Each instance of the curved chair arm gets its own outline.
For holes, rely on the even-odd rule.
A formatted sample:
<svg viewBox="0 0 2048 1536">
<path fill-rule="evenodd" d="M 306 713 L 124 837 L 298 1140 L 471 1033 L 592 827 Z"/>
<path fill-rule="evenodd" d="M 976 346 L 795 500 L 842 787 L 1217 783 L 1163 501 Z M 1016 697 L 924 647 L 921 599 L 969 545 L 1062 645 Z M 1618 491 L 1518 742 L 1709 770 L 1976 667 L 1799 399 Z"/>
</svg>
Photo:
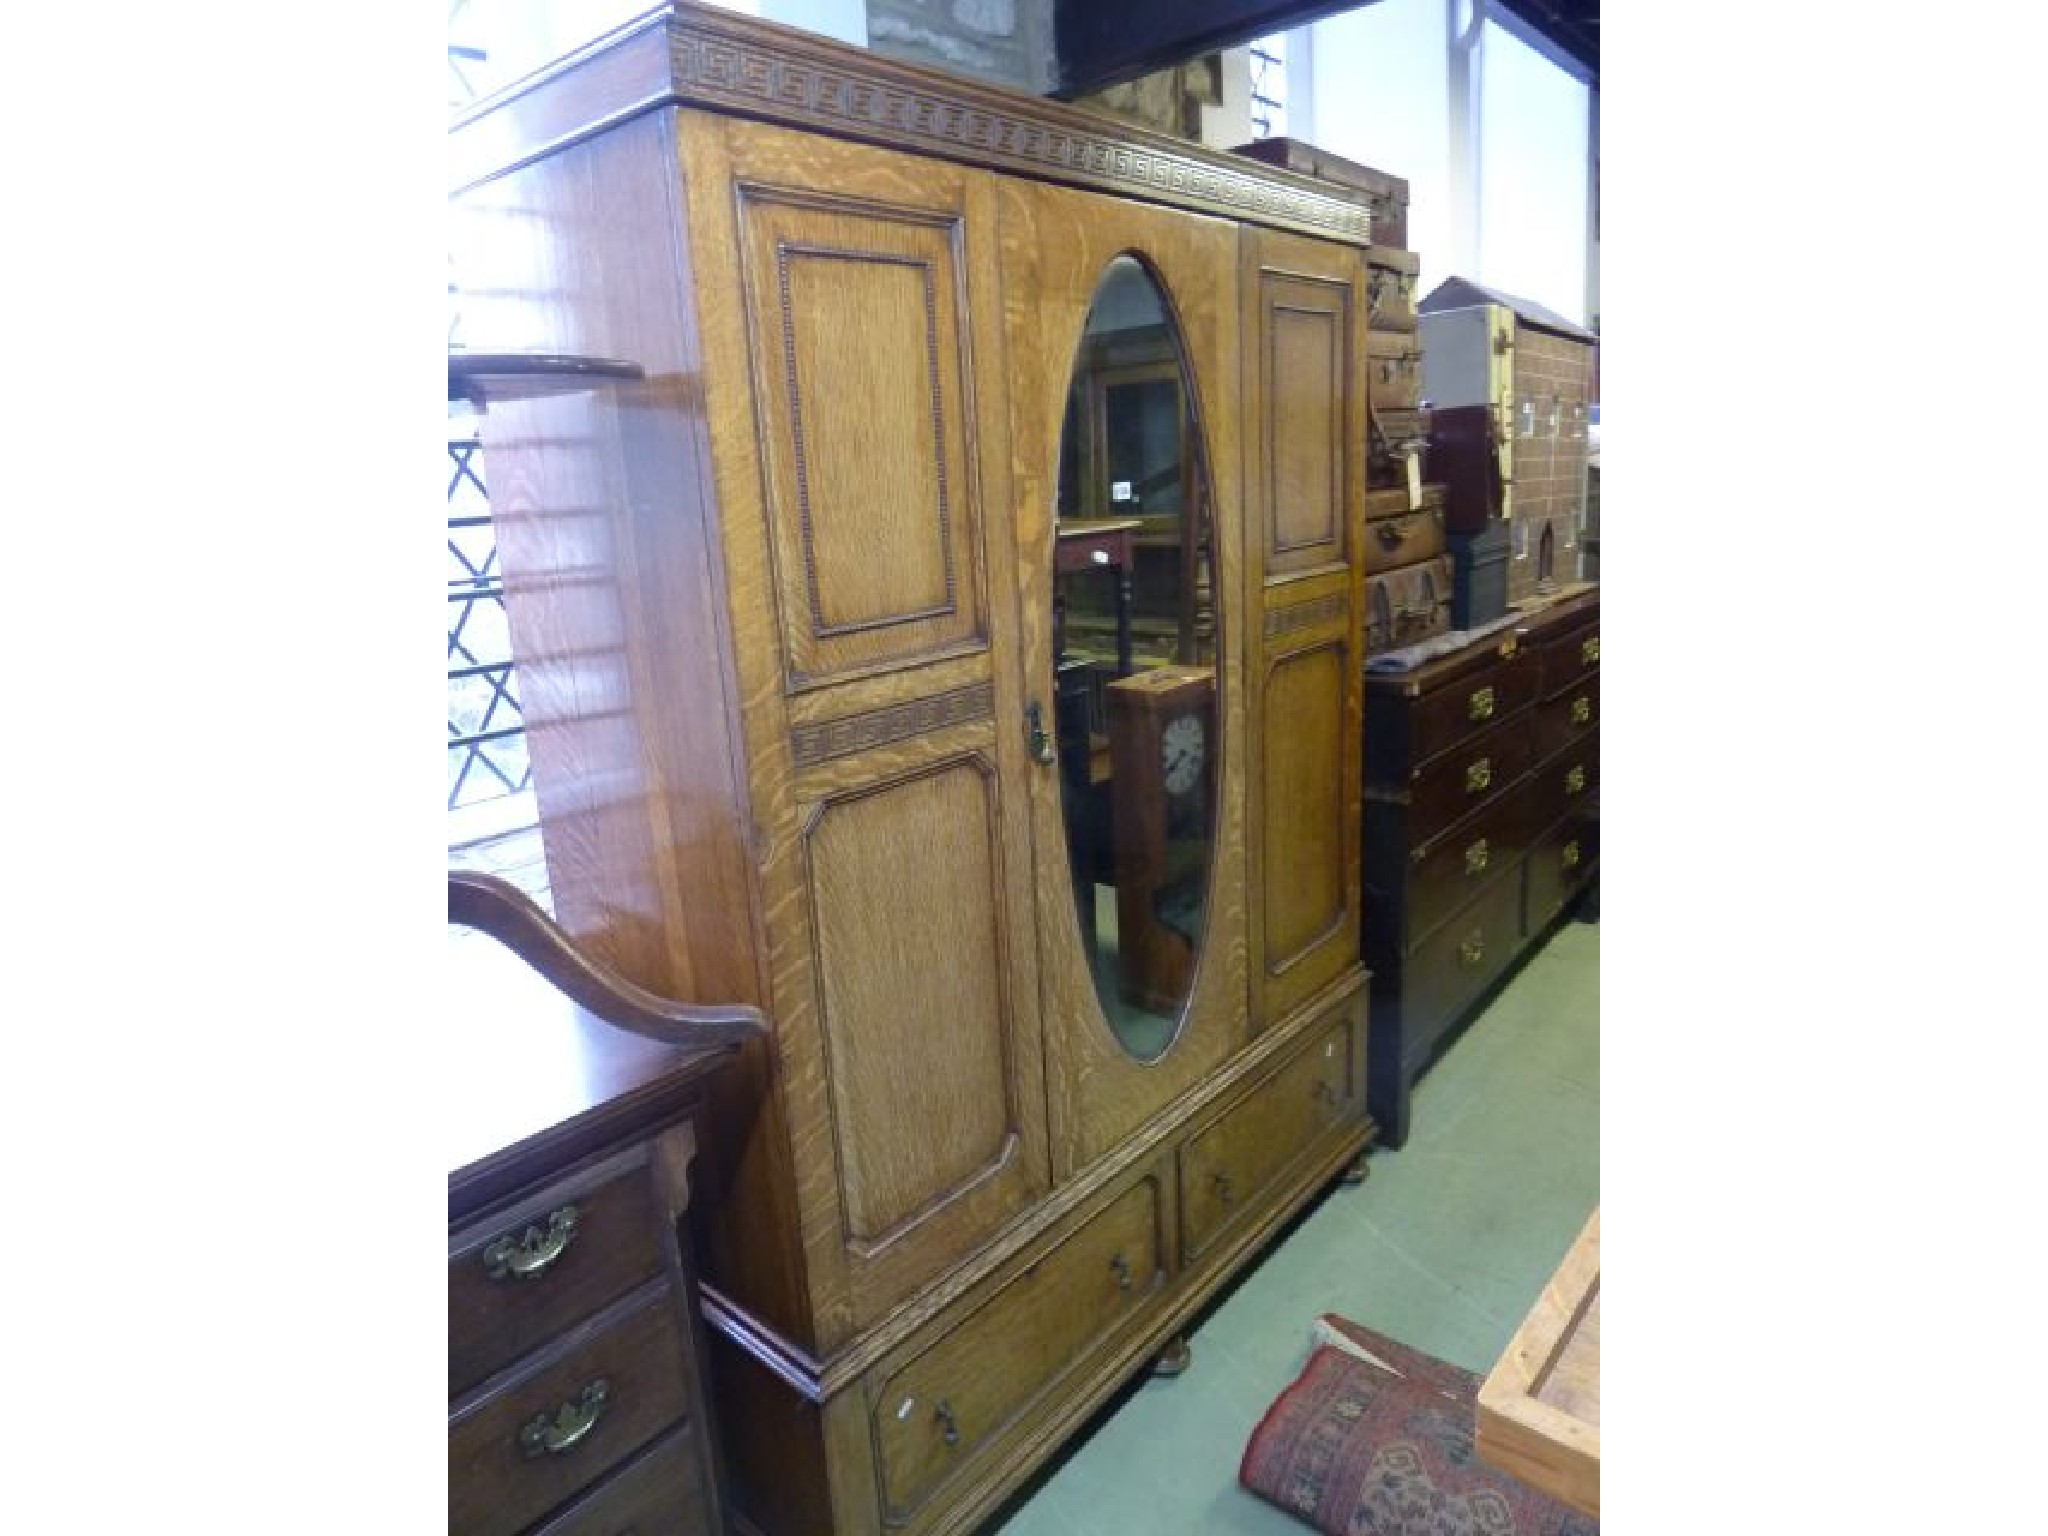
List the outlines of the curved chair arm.
<svg viewBox="0 0 2048 1536">
<path fill-rule="evenodd" d="M 703 1007 L 676 1003 L 643 989 L 587 955 L 564 929 L 525 893 L 501 878 L 474 871 L 450 870 L 448 877 L 449 921 L 488 933 L 526 961 L 536 972 L 584 1010 L 614 1026 L 667 1043 L 708 1047 L 730 1046 L 767 1034 L 767 1020 L 758 1009 L 742 1005 Z"/>
</svg>

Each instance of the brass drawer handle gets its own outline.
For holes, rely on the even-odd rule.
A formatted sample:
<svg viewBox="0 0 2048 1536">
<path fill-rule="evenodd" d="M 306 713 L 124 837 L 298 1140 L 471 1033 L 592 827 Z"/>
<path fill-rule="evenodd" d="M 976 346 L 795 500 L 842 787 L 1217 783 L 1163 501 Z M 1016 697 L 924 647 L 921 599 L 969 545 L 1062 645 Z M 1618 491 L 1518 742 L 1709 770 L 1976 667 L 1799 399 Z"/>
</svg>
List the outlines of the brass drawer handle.
<svg viewBox="0 0 2048 1536">
<path fill-rule="evenodd" d="M 1128 1259 L 1119 1252 L 1110 1259 L 1110 1266 L 1116 1277 L 1118 1289 L 1124 1291 L 1131 1290 L 1133 1282 L 1132 1271 Z"/>
<path fill-rule="evenodd" d="M 1600 642 L 1598 636 L 1592 636 L 1582 642 L 1581 651 L 1582 663 L 1589 665 L 1598 663 L 1600 653 Z"/>
<path fill-rule="evenodd" d="M 523 1457 L 530 1460 L 544 1456 L 566 1454 L 587 1438 L 611 1403 L 608 1381 L 598 1379 L 586 1386 L 576 1401 L 563 1404 L 551 1414 L 544 1411 L 526 1423 L 519 1432 L 518 1443 Z"/>
<path fill-rule="evenodd" d="M 1495 690 L 1489 686 L 1474 691 L 1468 698 L 1468 718 L 1473 721 L 1482 721 L 1493 717 L 1495 705 Z"/>
<path fill-rule="evenodd" d="M 1026 705 L 1027 750 L 1034 761 L 1042 765 L 1050 765 L 1057 761 L 1057 751 L 1044 727 L 1042 707 L 1039 701 L 1033 700 Z"/>
<path fill-rule="evenodd" d="M 1464 864 L 1466 875 L 1476 875 L 1483 872 L 1488 866 L 1490 859 L 1490 850 L 1487 838 L 1480 838 L 1466 849 L 1464 855 Z"/>
<path fill-rule="evenodd" d="M 1568 770 L 1565 777 L 1565 789 L 1567 794 L 1577 794 L 1583 791 L 1586 786 L 1586 773 L 1584 767 L 1576 765 Z"/>
<path fill-rule="evenodd" d="M 1482 963 L 1485 955 L 1484 930 L 1476 930 L 1459 944 L 1459 957 L 1462 964 L 1468 967 L 1473 967 Z"/>
<path fill-rule="evenodd" d="M 1582 725 L 1590 721 L 1592 712 L 1590 696 L 1581 696 L 1573 700 L 1570 709 L 1570 717 L 1573 724 Z"/>
<path fill-rule="evenodd" d="M 1568 870 L 1577 867 L 1581 860 L 1581 853 L 1580 844 L 1574 840 L 1565 845 L 1561 854 L 1561 859 L 1563 867 Z"/>
<path fill-rule="evenodd" d="M 957 1421 L 948 1401 L 942 1399 L 935 1405 L 934 1416 L 941 1426 L 943 1442 L 949 1447 L 959 1445 L 961 1437 Z"/>
<path fill-rule="evenodd" d="M 581 1214 L 573 1203 L 549 1213 L 545 1232 L 538 1225 L 529 1225 L 523 1233 L 502 1235 L 486 1247 L 480 1256 L 488 1277 L 493 1280 L 536 1279 L 546 1273 L 563 1255 L 577 1232 Z"/>
<path fill-rule="evenodd" d="M 1214 1185 L 1219 1200 L 1226 1205 L 1234 1201 L 1234 1188 L 1231 1180 L 1227 1174 L 1219 1173 L 1215 1176 Z"/>
<path fill-rule="evenodd" d="M 1465 772 L 1465 785 L 1468 793 L 1477 793 L 1489 787 L 1492 777 L 1491 772 L 1490 759 L 1482 757 L 1468 766 Z"/>
</svg>

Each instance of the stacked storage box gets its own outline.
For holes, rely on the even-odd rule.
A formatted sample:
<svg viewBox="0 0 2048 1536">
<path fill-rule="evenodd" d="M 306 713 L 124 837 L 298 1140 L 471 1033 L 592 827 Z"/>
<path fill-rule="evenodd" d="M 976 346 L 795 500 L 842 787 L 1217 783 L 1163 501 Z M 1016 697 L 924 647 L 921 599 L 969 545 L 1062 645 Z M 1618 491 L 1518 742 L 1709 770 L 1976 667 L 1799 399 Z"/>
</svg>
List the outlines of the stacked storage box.
<svg viewBox="0 0 2048 1536">
<path fill-rule="evenodd" d="M 1428 473 L 1446 484 L 1446 523 L 1459 571 L 1460 628 L 1482 623 L 1539 592 L 1547 594 L 1576 579 L 1584 527 L 1589 429 L 1595 396 L 1595 334 L 1538 304 L 1454 277 L 1439 285 L 1418 305 L 1425 348 L 1424 391 L 1433 404 Z"/>
<path fill-rule="evenodd" d="M 1238 146 L 1237 153 L 1367 192 L 1372 198 L 1373 244 L 1369 252 L 1367 387 L 1369 410 L 1364 567 L 1367 581 L 1366 652 L 1369 656 L 1427 639 L 1452 627 L 1453 569 L 1446 551 L 1445 494 L 1443 486 L 1424 483 L 1423 458 L 1430 436 L 1417 301 L 1420 258 L 1406 247 L 1407 181 L 1283 136 Z"/>
</svg>

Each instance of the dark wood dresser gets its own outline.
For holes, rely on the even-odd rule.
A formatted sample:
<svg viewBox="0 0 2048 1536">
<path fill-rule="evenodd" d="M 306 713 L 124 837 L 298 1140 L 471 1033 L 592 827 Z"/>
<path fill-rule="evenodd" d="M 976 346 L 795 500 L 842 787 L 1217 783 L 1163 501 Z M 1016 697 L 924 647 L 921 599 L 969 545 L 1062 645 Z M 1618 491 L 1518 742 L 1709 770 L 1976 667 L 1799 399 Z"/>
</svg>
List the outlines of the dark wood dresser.
<svg viewBox="0 0 2048 1536">
<path fill-rule="evenodd" d="M 1372 976 L 1368 1105 L 1388 1146 L 1405 1141 L 1412 1084 L 1508 972 L 1540 941 L 1592 878 L 1597 852 L 1598 591 L 1592 588 L 1570 592 L 1518 621 L 1404 672 L 1367 674 L 1363 811 L 1364 955 Z"/>
<path fill-rule="evenodd" d="M 468 1091 L 450 1109 L 448 1324 L 449 1360 L 449 1530 L 459 1536 L 619 1536 L 690 1536 L 722 1532 L 716 1463 L 698 1367 L 699 1345 L 691 1265 L 678 1222 L 688 1204 L 696 1120 L 709 1080 L 738 1048 L 726 1038 L 745 1031 L 730 1020 L 708 1026 L 712 1045 L 672 1043 L 618 1027 L 569 999 L 518 953 L 484 931 L 450 925 L 454 1008 L 446 1027 Z M 597 971 L 583 967 L 571 979 L 586 998 L 605 1007 Z"/>
</svg>

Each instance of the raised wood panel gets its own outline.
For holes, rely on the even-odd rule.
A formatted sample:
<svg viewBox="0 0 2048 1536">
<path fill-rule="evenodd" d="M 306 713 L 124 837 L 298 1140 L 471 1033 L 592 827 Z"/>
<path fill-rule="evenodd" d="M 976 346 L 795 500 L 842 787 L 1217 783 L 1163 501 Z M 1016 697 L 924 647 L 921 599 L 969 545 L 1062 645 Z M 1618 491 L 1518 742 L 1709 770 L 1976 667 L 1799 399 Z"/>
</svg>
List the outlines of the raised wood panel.
<svg viewBox="0 0 2048 1536">
<path fill-rule="evenodd" d="M 912 1217 L 989 1174 L 1014 1150 L 1014 1121 L 1003 1041 L 1019 1026 L 1019 1000 L 1006 995 L 992 769 L 971 759 L 821 807 L 807 840 L 817 951 L 817 979 L 849 1236 L 858 1247 L 875 1248 Z"/>
<path fill-rule="evenodd" d="M 1030 839 L 1014 553 L 1007 538 L 984 539 L 981 509 L 1010 505 L 1008 417 L 972 404 L 1004 398 L 993 185 L 979 172 L 764 126 L 683 114 L 678 125 L 692 250 L 707 291 L 747 298 L 700 306 L 708 360 L 702 376 L 717 472 L 775 1031 L 771 1095 L 787 1124 L 794 1220 L 807 1266 L 807 1308 L 783 1327 L 793 1345 L 822 1357 L 923 1288 L 1023 1209 L 1048 1183 Z M 922 442 L 942 444 L 956 612 L 823 636 L 813 621 L 795 484 L 796 457 L 774 267 L 777 232 L 796 242 L 929 260 L 934 273 L 944 428 Z M 890 1122 L 887 1096 L 929 1072 L 932 1051 L 968 1081 L 975 1103 L 957 1128 L 951 1099 L 933 1116 Z M 969 881 L 888 873 L 897 859 L 970 859 Z M 874 487 L 937 486 L 896 465 L 878 461 L 856 471 Z M 891 967 L 888 945 L 923 932 L 931 944 L 921 969 Z M 933 591 L 929 564 L 888 597 L 908 615 Z M 728 1297 L 757 1318 L 766 1277 L 740 1273 Z M 965 945 L 980 992 L 947 1002 Z M 994 1102 L 1015 1145 L 989 1171 Z M 863 553 L 885 583 L 898 580 L 879 532 Z M 818 837 L 828 863 L 870 867 L 861 880 L 818 877 Z M 863 817 L 895 827 L 902 850 L 864 838 Z M 935 793 L 937 821 L 896 810 Z M 798 315 L 799 335 L 827 347 L 813 316 Z M 852 504 L 855 515 L 887 520 L 902 510 Z M 840 604 L 858 572 L 841 560 Z M 873 326 L 870 316 L 841 315 L 849 332 Z M 893 789 L 932 777 L 948 791 Z"/>
<path fill-rule="evenodd" d="M 1049 706 L 1052 677 L 1053 512 L 1063 410 L 1083 328 L 1104 269 L 1121 253 L 1142 259 L 1166 299 L 1182 337 L 1212 507 L 1218 646 L 1217 804 L 1207 916 L 1192 989 L 1178 1032 L 1159 1059 L 1141 1064 L 1122 1048 L 1102 1013 L 1079 934 L 1068 869 L 1058 775 L 1051 767 L 1033 776 L 1033 841 L 1042 854 L 1035 867 L 1047 1047 L 1049 1127 L 1055 1178 L 1069 1178 L 1201 1080 L 1244 1041 L 1246 996 L 1244 779 L 1246 754 L 1242 615 L 1232 577 L 1245 560 L 1238 415 L 1230 406 L 1240 365 L 1233 228 L 1208 219 L 1127 204 L 1092 194 L 1026 183 L 998 187 L 1021 590 L 1027 679 Z"/>
<path fill-rule="evenodd" d="M 975 432 L 963 317 L 964 283 L 960 210 L 820 194 L 746 182 L 739 193 L 748 275 L 747 301 L 789 687 L 801 688 L 986 644 L 980 560 L 981 515 L 969 447 Z"/>
<path fill-rule="evenodd" d="M 1345 431 L 1355 371 L 1352 360 L 1352 283 L 1261 271 L 1259 300 L 1262 311 L 1262 408 L 1264 419 L 1267 528 L 1266 573 L 1269 580 L 1347 561 L 1349 556 Z"/>
<path fill-rule="evenodd" d="M 1285 725 L 1264 735 L 1265 776 L 1264 850 L 1269 877 L 1265 886 L 1265 964 L 1269 976 L 1284 976 L 1345 921 L 1349 908 L 1346 876 L 1350 850 L 1343 840 L 1346 737 L 1343 718 L 1350 649 L 1340 641 L 1332 641 L 1276 661 L 1266 679 L 1265 696 L 1269 718 Z"/>
</svg>

